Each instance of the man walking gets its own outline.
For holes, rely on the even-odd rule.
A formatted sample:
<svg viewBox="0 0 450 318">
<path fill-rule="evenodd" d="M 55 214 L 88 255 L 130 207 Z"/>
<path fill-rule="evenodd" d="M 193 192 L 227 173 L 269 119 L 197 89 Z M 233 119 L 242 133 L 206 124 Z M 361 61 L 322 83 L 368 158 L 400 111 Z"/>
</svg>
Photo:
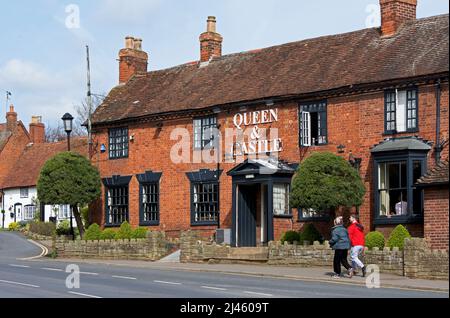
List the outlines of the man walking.
<svg viewBox="0 0 450 318">
<path fill-rule="evenodd" d="M 363 277 L 367 276 L 366 275 L 366 268 L 359 258 L 363 251 L 364 251 L 365 245 L 364 227 L 358 222 L 357 216 L 353 215 L 349 217 L 351 225 L 348 227 L 348 231 L 351 244 L 351 252 L 352 268 L 356 271 L 358 267 L 361 268 Z"/>
</svg>

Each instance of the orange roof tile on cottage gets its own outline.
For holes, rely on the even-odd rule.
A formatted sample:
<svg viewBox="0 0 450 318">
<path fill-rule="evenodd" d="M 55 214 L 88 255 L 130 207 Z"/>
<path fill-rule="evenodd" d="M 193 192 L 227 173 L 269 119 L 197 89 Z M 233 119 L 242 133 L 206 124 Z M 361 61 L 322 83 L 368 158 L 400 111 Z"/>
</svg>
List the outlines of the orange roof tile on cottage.
<svg viewBox="0 0 450 318">
<path fill-rule="evenodd" d="M 67 151 L 67 141 L 62 141 L 64 142 L 31 144 L 26 147 L 13 167 L 0 186 L 0 188 L 5 189 L 36 186 L 39 176 L 41 170 L 47 161 L 57 154 L 63 152 Z M 87 157 L 87 138 L 81 137 L 79 138 L 71 138 L 71 150 Z"/>
</svg>

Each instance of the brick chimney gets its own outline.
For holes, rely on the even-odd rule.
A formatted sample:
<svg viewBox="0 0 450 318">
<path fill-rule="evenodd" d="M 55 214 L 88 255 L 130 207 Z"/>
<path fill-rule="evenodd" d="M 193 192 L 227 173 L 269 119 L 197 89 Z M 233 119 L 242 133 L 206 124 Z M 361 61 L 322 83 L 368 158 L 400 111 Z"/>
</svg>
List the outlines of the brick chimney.
<svg viewBox="0 0 450 318">
<path fill-rule="evenodd" d="M 126 83 L 132 76 L 138 73 L 146 73 L 148 65 L 148 54 L 142 50 L 142 39 L 131 37 L 125 37 L 125 48 L 120 50 L 119 55 L 119 83 L 122 84 Z"/>
<path fill-rule="evenodd" d="M 31 142 L 37 144 L 44 143 L 45 141 L 45 126 L 42 122 L 42 117 L 40 116 L 32 116 L 32 118 L 31 122 L 29 126 L 29 130 L 31 139 Z"/>
<path fill-rule="evenodd" d="M 10 105 L 10 109 L 8 113 L 7 111 L 6 117 L 7 121 L 7 129 L 9 132 L 13 132 L 16 130 L 18 123 L 18 118 L 17 114 L 14 109 L 14 105 Z"/>
<path fill-rule="evenodd" d="M 401 25 L 406 22 L 411 20 L 415 20 L 417 16 L 417 0 L 380 0 L 381 14 L 381 28 L 383 36 L 388 36 L 396 34 Z"/>
<path fill-rule="evenodd" d="M 221 35 L 216 32 L 216 17 L 210 16 L 207 21 L 207 31 L 201 34 L 200 37 L 201 51 L 201 55 L 200 62 L 206 62 L 210 61 L 213 57 L 220 57 L 222 54 L 222 45 L 223 39 Z"/>
</svg>

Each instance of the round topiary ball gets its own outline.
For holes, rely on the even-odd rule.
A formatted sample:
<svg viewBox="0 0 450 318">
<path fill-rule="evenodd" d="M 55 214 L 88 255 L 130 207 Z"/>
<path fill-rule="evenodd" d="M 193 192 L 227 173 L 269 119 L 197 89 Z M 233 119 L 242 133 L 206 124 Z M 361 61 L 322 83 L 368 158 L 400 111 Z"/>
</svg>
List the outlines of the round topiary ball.
<svg viewBox="0 0 450 318">
<path fill-rule="evenodd" d="M 397 247 L 400 249 L 404 249 L 404 242 L 406 238 L 411 238 L 411 236 L 407 229 L 402 225 L 398 225 L 392 232 L 388 240 L 387 245 L 389 248 Z"/>
<path fill-rule="evenodd" d="M 368 233 L 365 239 L 366 243 L 366 246 L 370 249 L 374 249 L 372 248 L 377 247 L 381 250 L 384 249 L 385 245 L 385 240 L 384 236 L 381 232 L 375 231 L 376 232 L 372 232 Z"/>
<path fill-rule="evenodd" d="M 298 232 L 294 231 L 289 231 L 285 233 L 284 234 L 281 239 L 281 241 L 284 245 L 285 242 L 287 242 L 291 244 L 295 241 L 299 242 L 300 240 L 300 235 Z"/>
</svg>

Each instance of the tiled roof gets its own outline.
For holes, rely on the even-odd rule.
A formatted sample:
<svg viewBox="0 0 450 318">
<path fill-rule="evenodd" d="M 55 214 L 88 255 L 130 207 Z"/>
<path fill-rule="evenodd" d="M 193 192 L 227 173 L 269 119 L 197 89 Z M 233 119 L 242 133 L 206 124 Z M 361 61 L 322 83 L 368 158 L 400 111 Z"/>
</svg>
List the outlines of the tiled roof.
<svg viewBox="0 0 450 318">
<path fill-rule="evenodd" d="M 62 142 L 35 144 L 29 144 L 23 152 L 15 165 L 8 174 L 0 188 L 5 189 L 36 186 L 40 172 L 46 161 L 61 152 L 67 151 L 67 141 Z M 79 153 L 87 157 L 87 138 L 71 138 L 71 150 Z"/>
<path fill-rule="evenodd" d="M 223 56 L 212 60 L 207 66 L 199 67 L 198 63 L 190 63 L 176 67 L 135 76 L 125 85 L 120 85 L 114 88 L 104 102 L 93 115 L 93 123 L 97 124 L 172 112 L 201 109 L 240 102 L 308 94 L 343 88 L 350 88 L 356 85 L 373 83 L 438 74 L 448 74 L 449 69 L 448 52 L 448 43 L 449 24 L 448 14 L 407 22 L 393 37 L 381 37 L 379 27 L 343 34 L 323 37 L 296 42 L 254 51 Z"/>
<path fill-rule="evenodd" d="M 11 133 L 6 130 L 6 124 L 0 124 L 0 151 L 2 150 L 11 134 Z"/>
<path fill-rule="evenodd" d="M 434 185 L 442 185 L 449 184 L 449 163 L 448 159 L 446 160 L 441 162 L 434 168 L 416 182 L 419 185 L 425 186 Z"/>
</svg>

